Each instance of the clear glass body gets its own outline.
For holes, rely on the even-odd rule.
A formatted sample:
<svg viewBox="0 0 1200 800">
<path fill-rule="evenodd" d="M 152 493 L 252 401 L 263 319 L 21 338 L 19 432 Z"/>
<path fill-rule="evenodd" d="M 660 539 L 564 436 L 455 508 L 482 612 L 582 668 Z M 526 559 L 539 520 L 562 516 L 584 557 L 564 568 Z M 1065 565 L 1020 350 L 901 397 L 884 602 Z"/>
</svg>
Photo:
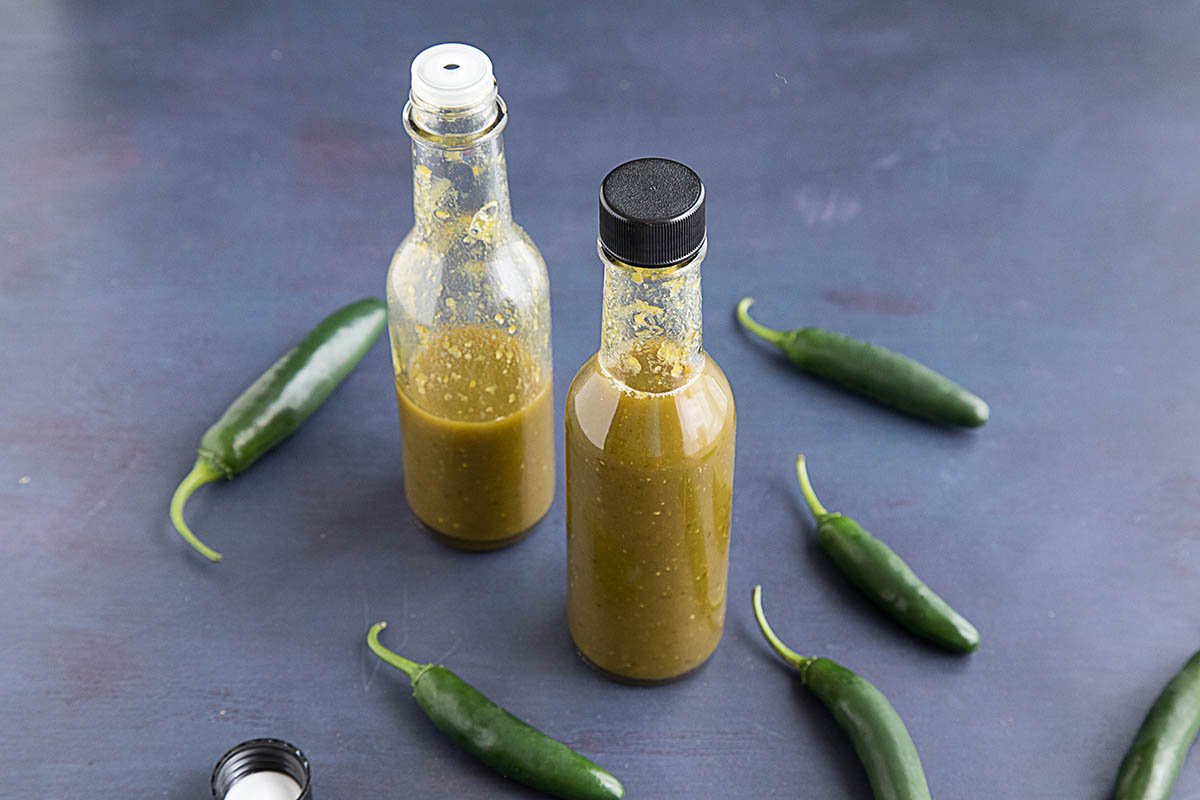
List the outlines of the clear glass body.
<svg viewBox="0 0 1200 800">
<path fill-rule="evenodd" d="M 548 275 L 540 252 L 512 218 L 501 132 L 507 118 L 504 104 L 494 92 L 488 100 L 470 109 L 436 109 L 411 100 L 405 110 L 406 127 L 413 141 L 414 226 L 394 254 L 386 281 L 390 336 L 402 431 L 406 497 L 418 519 L 450 544 L 469 549 L 488 549 L 514 542 L 546 513 L 554 493 L 553 412 Z"/>
<path fill-rule="evenodd" d="M 577 648 L 586 661 L 610 677 L 626 682 L 651 684 L 675 680 L 703 664 L 719 644 L 725 619 L 736 420 L 733 396 L 722 370 L 702 349 L 700 266 L 705 250 L 685 264 L 663 269 L 644 269 L 617 262 L 600 250 L 605 269 L 601 350 L 583 365 L 572 382 L 566 404 L 568 623 Z"/>
</svg>

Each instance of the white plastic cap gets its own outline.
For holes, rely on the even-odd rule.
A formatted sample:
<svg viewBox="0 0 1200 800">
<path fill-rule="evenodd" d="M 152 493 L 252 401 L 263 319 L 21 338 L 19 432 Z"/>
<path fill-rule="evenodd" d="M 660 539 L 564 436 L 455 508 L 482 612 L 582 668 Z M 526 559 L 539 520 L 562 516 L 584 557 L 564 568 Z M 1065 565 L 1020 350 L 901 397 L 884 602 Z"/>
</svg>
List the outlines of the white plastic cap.
<svg viewBox="0 0 1200 800">
<path fill-rule="evenodd" d="M 484 52 L 470 45 L 458 43 L 445 43 L 429 47 L 417 55 L 411 66 L 411 94 L 414 99 L 429 105 L 445 108 L 467 108 L 484 102 L 494 90 L 495 82 L 490 59 Z"/>
</svg>

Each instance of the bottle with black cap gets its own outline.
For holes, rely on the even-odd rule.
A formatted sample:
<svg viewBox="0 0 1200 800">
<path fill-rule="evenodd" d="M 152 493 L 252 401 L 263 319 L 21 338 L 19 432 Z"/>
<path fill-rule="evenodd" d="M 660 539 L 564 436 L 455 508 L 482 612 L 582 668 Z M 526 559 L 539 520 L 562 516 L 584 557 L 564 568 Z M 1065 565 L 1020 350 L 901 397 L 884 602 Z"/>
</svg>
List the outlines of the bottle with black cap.
<svg viewBox="0 0 1200 800">
<path fill-rule="evenodd" d="M 705 662 L 720 641 L 725 615 L 734 459 L 735 403 L 724 373 L 702 347 L 700 266 L 707 251 L 704 186 L 695 171 L 675 161 L 648 157 L 617 166 L 603 181 L 600 194 L 599 254 L 605 272 L 600 350 L 575 375 L 566 402 L 568 622 L 580 656 L 604 674 L 626 683 L 653 684 L 679 679 Z"/>
<path fill-rule="evenodd" d="M 414 225 L 393 256 L 387 279 L 389 326 L 402 434 L 405 494 L 414 515 L 446 543 L 465 549 L 493 549 L 517 541 L 546 513 L 554 494 L 555 474 L 549 291 L 546 266 L 534 243 L 513 220 L 501 133 L 508 118 L 487 54 L 469 45 L 448 42 L 423 50 L 412 62 L 410 99 L 404 110 L 404 125 L 412 141 Z"/>
</svg>

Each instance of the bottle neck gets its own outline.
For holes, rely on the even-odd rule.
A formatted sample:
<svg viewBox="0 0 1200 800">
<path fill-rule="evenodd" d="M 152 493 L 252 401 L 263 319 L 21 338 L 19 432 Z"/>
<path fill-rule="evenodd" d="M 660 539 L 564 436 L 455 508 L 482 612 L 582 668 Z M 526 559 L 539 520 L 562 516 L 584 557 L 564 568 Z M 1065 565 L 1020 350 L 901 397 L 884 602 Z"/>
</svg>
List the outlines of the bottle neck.
<svg viewBox="0 0 1200 800">
<path fill-rule="evenodd" d="M 434 107 L 411 99 L 404 111 L 406 129 L 413 141 L 414 215 L 417 229 L 429 234 L 458 235 L 455 240 L 487 242 L 495 231 L 512 222 L 505 160 L 501 132 L 508 119 L 504 103 L 494 91 L 487 100 L 471 108 L 451 109 Z"/>
<path fill-rule="evenodd" d="M 618 261 L 599 248 L 605 271 L 601 346 L 599 354 L 599 365 L 616 379 L 635 390 L 657 393 L 670 391 L 688 382 L 703 366 L 700 266 L 707 250 L 703 244 L 698 253 L 688 261 L 674 267 L 641 268 Z"/>
</svg>

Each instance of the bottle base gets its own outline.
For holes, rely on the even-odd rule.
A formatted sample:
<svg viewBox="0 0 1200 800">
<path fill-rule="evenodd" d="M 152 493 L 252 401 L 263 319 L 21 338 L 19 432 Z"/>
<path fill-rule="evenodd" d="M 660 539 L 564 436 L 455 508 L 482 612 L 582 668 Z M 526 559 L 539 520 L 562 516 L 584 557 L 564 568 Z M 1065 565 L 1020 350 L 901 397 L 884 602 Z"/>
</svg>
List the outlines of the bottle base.
<svg viewBox="0 0 1200 800">
<path fill-rule="evenodd" d="M 662 678 L 649 679 L 632 677 L 613 672 L 597 664 L 593 661 L 576 646 L 576 653 L 583 662 L 594 671 L 608 679 L 621 684 L 637 687 L 655 687 L 679 682 L 690 678 L 700 671 L 708 664 L 712 657 L 711 653 L 700 663 L 679 674 Z"/>
<path fill-rule="evenodd" d="M 440 543 L 451 548 L 468 552 L 487 552 L 502 549 L 518 543 L 530 536 L 539 527 L 541 519 L 534 523 L 527 528 L 512 535 L 497 539 L 467 539 L 444 533 L 418 519 L 418 524 L 427 534 Z"/>
</svg>

